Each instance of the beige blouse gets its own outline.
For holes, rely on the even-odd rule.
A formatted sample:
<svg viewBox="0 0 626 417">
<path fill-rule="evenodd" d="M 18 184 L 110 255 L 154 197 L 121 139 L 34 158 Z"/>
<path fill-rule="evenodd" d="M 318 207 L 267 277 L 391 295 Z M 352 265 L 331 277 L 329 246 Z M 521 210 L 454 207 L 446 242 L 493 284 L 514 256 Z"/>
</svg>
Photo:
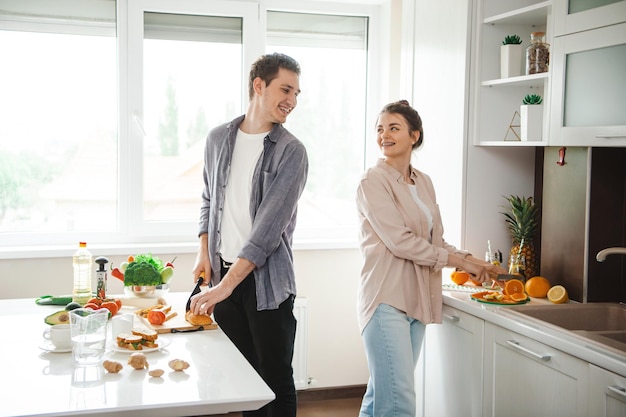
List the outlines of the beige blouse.
<svg viewBox="0 0 626 417">
<path fill-rule="evenodd" d="M 384 303 L 393 306 L 425 324 L 442 322 L 442 268 L 447 265 L 449 253 L 467 254 L 444 241 L 442 221 L 433 186 L 429 176 L 410 166 L 411 177 L 416 185 L 419 197 L 432 213 L 433 223 L 432 235 L 429 240 L 429 226 L 425 215 L 411 195 L 401 173 L 380 159 L 376 165 L 365 172 L 357 190 L 357 206 L 360 222 L 360 247 L 364 258 L 357 302 L 359 328 L 362 332 L 379 304 Z"/>
</svg>

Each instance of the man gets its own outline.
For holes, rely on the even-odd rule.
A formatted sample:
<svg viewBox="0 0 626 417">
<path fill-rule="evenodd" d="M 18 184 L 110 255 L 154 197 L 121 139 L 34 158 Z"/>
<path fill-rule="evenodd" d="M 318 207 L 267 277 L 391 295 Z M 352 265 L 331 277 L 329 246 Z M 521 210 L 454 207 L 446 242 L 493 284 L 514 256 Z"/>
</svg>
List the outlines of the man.
<svg viewBox="0 0 626 417">
<path fill-rule="evenodd" d="M 296 222 L 297 203 L 305 186 L 308 169 L 307 153 L 303 144 L 282 126 L 298 102 L 300 65 L 287 55 L 272 53 L 261 57 L 252 65 L 249 78 L 249 105 L 246 114 L 213 129 L 207 139 L 205 151 L 204 182 L 199 229 L 200 247 L 193 273 L 196 280 L 203 272 L 211 288 L 194 296 L 190 304 L 193 314 L 213 314 L 218 324 L 275 393 L 276 399 L 258 411 L 245 413 L 244 416 L 264 416 L 287 417 L 296 415 L 296 395 L 291 364 L 297 323 L 293 315 L 293 301 L 296 293 L 292 251 L 292 237 Z"/>
</svg>

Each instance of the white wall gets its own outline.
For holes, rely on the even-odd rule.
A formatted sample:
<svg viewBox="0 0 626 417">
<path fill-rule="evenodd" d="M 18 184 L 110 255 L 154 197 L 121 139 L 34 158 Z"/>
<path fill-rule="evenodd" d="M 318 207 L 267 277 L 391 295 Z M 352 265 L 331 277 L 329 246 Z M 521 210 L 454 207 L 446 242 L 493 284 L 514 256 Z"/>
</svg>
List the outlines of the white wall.
<svg viewBox="0 0 626 417">
<path fill-rule="evenodd" d="M 424 146 L 414 154 L 413 163 L 417 168 L 430 175 L 434 185 L 444 224 L 444 237 L 449 243 L 464 249 L 461 234 L 463 202 L 464 170 L 464 148 L 466 113 L 465 109 L 468 18 L 468 0 L 417 0 L 415 7 L 415 21 L 413 71 L 413 88 L 412 103 L 421 115 L 424 127 Z"/>
<path fill-rule="evenodd" d="M 356 319 L 356 293 L 361 261 L 358 249 L 341 250 L 318 250 L 296 251 L 294 255 L 297 281 L 298 295 L 307 297 L 309 306 L 308 373 L 314 382 L 311 387 L 332 387 L 365 384 L 369 375 Z M 53 258 L 0 260 L 0 298 L 30 298 L 48 294 L 53 295 L 69 294 L 72 290 L 72 258 Z M 190 292 L 193 287 L 191 271 L 196 254 L 179 255 L 175 262 L 175 275 L 171 282 L 172 291 Z M 108 274 L 108 294 L 123 294 L 123 284 Z M 94 257 L 105 256 L 117 266 L 125 259 L 121 256 L 111 256 L 93 251 Z M 171 260 L 175 256 L 158 254 L 162 260 Z"/>
</svg>

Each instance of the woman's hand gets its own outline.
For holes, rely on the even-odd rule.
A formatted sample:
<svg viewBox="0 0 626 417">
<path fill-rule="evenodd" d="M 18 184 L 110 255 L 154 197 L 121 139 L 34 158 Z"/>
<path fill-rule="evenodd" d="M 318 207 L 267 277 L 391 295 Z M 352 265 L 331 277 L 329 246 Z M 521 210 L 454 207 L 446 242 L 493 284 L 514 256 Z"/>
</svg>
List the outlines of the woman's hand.
<svg viewBox="0 0 626 417">
<path fill-rule="evenodd" d="M 480 282 L 491 282 L 497 279 L 498 274 L 506 274 L 507 272 L 504 268 L 479 259 L 471 256 L 469 256 L 464 259 L 460 268 L 471 274 L 474 278 L 473 279 Z"/>
</svg>

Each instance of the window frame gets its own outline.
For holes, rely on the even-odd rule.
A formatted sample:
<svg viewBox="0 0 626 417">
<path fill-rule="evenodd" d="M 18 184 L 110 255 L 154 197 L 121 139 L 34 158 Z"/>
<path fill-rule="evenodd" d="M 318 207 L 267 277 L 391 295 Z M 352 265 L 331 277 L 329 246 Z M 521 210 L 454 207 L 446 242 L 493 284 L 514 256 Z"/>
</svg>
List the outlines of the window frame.
<svg viewBox="0 0 626 417">
<path fill-rule="evenodd" d="M 343 2 L 272 0 L 263 1 L 215 0 L 206 3 L 192 0 L 117 0 L 116 32 L 117 38 L 119 99 L 118 110 L 118 228 L 117 232 L 86 233 L 72 232 L 59 239 L 46 240 L 37 245 L 32 245 L 32 239 L 27 236 L 11 240 L 9 245 L 0 244 L 0 259 L 67 256 L 79 239 L 89 241 L 91 247 L 105 250 L 112 255 L 131 253 L 134 249 L 156 253 L 188 253 L 197 251 L 197 221 L 177 222 L 159 222 L 158 226 L 142 220 L 143 198 L 137 196 L 142 187 L 143 163 L 131 164 L 132 155 L 143 155 L 142 102 L 143 98 L 142 73 L 143 12 L 186 14 L 203 14 L 213 16 L 243 17 L 243 66 L 248 69 L 255 59 L 265 51 L 265 41 L 267 10 L 299 13 L 338 14 L 368 17 L 367 88 L 366 121 L 370 121 L 377 114 L 381 97 L 385 97 L 390 84 L 383 75 L 388 74 L 389 64 L 384 62 L 388 52 L 380 47 L 390 38 L 388 25 L 383 23 L 389 12 L 389 0 L 371 0 L 368 5 L 347 0 Z M 354 230 L 336 235 L 303 237 L 294 239 L 294 250 L 313 249 L 357 248 L 358 230 Z M 378 151 L 372 145 L 372 133 L 366 129 L 363 169 L 372 164 Z M 247 70 L 242 72 L 242 114 L 247 106 Z"/>
</svg>

